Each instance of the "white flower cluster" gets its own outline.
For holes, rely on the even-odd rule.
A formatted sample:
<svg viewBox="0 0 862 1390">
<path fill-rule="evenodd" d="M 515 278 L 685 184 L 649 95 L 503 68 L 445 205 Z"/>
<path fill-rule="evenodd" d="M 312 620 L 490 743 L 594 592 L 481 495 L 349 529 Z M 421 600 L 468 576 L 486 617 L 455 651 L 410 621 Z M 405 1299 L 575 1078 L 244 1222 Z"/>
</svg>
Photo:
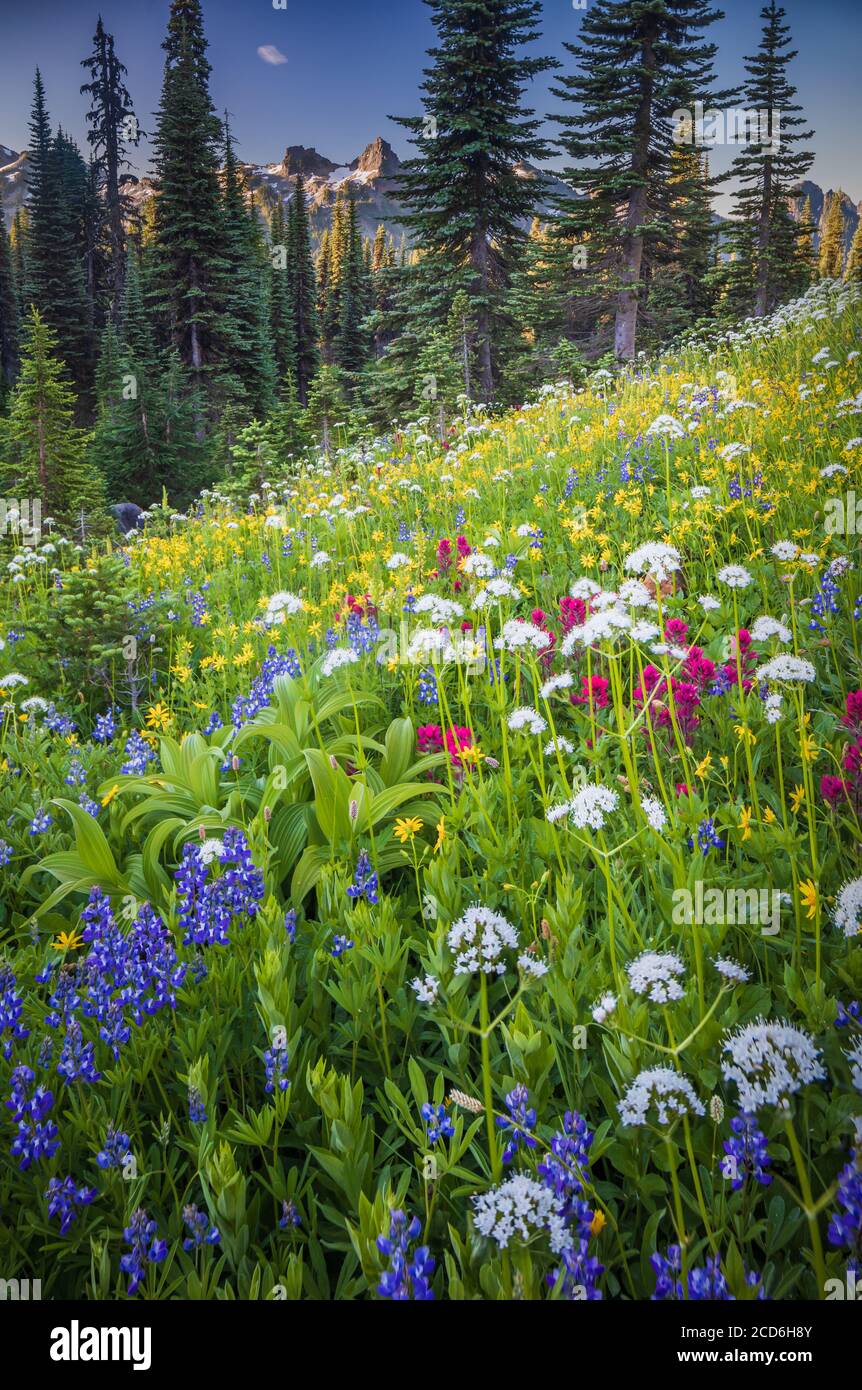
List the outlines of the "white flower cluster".
<svg viewBox="0 0 862 1390">
<path fill-rule="evenodd" d="M 532 707 L 524 706 L 515 710 L 508 716 L 507 727 L 513 732 L 520 732 L 526 730 L 532 734 L 539 735 L 547 731 L 548 725 L 544 717 Z"/>
<path fill-rule="evenodd" d="M 578 828 L 590 828 L 597 831 L 603 828 L 606 823 L 606 816 L 616 810 L 619 803 L 619 798 L 616 792 L 604 786 L 589 785 L 580 789 L 571 800 L 569 807 L 572 823 Z"/>
<path fill-rule="evenodd" d="M 796 682 L 811 683 L 816 679 L 816 670 L 811 662 L 788 653 L 781 653 L 773 658 L 758 669 L 757 674 L 760 680 L 779 682 Z"/>
<path fill-rule="evenodd" d="M 747 587 L 753 582 L 751 574 L 744 566 L 732 564 L 722 567 L 717 574 L 718 580 L 733 589 L 743 589 Z"/>
<path fill-rule="evenodd" d="M 426 594 L 419 598 L 415 605 L 414 613 L 422 615 L 427 614 L 432 622 L 443 625 L 448 624 L 463 617 L 464 611 L 462 605 L 457 602 L 435 594 Z"/>
<path fill-rule="evenodd" d="M 572 1242 L 562 1212 L 562 1203 L 551 1190 L 524 1173 L 514 1175 L 499 1186 L 474 1197 L 474 1223 L 479 1234 L 494 1240 L 500 1248 L 506 1248 L 515 1236 L 526 1242 L 538 1233 L 548 1231 L 552 1253 L 559 1253 Z"/>
<path fill-rule="evenodd" d="M 427 973 L 423 978 L 416 976 L 410 984 L 420 1003 L 433 1004 L 437 1001 L 439 989 L 439 980 Z"/>
<path fill-rule="evenodd" d="M 447 936 L 447 943 L 455 958 L 455 975 L 472 974 L 480 971 L 487 975 L 505 973 L 506 965 L 503 957 L 506 949 L 515 949 L 518 944 L 517 932 L 504 916 L 478 903 L 470 907 L 450 929 Z"/>
<path fill-rule="evenodd" d="M 848 938 L 858 935 L 862 930 L 862 877 L 845 883 L 839 892 L 833 910 L 833 920 Z"/>
<path fill-rule="evenodd" d="M 685 437 L 686 431 L 682 424 L 673 417 L 667 414 L 661 414 L 649 425 L 646 431 L 647 437 L 656 436 L 671 438 L 678 438 Z"/>
<path fill-rule="evenodd" d="M 289 592 L 283 591 L 272 595 L 269 599 L 263 616 L 263 620 L 266 627 L 283 625 L 287 616 L 293 616 L 301 612 L 303 608 L 302 599 Z"/>
<path fill-rule="evenodd" d="M 749 632 L 753 641 L 762 642 L 774 637 L 784 644 L 792 640 L 792 632 L 790 628 L 778 620 L 768 615 L 762 615 L 755 620 Z"/>
<path fill-rule="evenodd" d="M 635 550 L 626 557 L 624 565 L 627 572 L 642 575 L 648 574 L 660 583 L 665 581 L 681 568 L 681 558 L 677 549 L 661 542 L 648 542 Z"/>
<path fill-rule="evenodd" d="M 679 957 L 671 953 L 660 953 L 645 951 L 627 966 L 627 972 L 632 989 L 638 994 L 646 995 L 649 1000 L 655 1003 L 664 1004 L 683 998 L 684 991 L 677 977 L 684 974 L 684 966 Z"/>
<path fill-rule="evenodd" d="M 666 824 L 667 818 L 665 809 L 661 801 L 653 797 L 644 797 L 641 802 L 641 806 L 648 823 L 653 830 L 660 831 Z"/>
<path fill-rule="evenodd" d="M 594 1006 L 592 1012 L 593 1020 L 598 1024 L 604 1024 L 616 1009 L 618 1001 L 616 996 L 609 992 L 602 995 Z"/>
<path fill-rule="evenodd" d="M 323 676 L 328 677 L 341 668 L 358 662 L 358 655 L 350 648 L 334 648 L 324 657 L 321 667 Z"/>
<path fill-rule="evenodd" d="M 624 1124 L 629 1125 L 641 1125 L 646 1123 L 648 1111 L 654 1105 L 660 1125 L 668 1125 L 676 1118 L 687 1114 L 704 1115 L 704 1108 L 688 1079 L 672 1068 L 658 1067 L 642 1071 L 630 1085 L 618 1108 Z"/>
<path fill-rule="evenodd" d="M 737 1084 L 741 1109 L 746 1113 L 753 1113 L 765 1105 L 788 1106 L 790 1097 L 804 1085 L 824 1078 L 826 1073 L 819 1059 L 819 1050 L 809 1035 L 785 1021 L 760 1019 L 728 1035 L 721 1049 L 730 1056 L 722 1067 L 724 1078 Z"/>
<path fill-rule="evenodd" d="M 732 984 L 744 984 L 751 978 L 749 970 L 733 959 L 722 957 L 718 957 L 713 960 L 714 966 L 721 975 Z"/>
<path fill-rule="evenodd" d="M 852 1085 L 862 1093 L 862 1038 L 857 1038 L 853 1044 L 844 1054 L 850 1064 Z"/>
<path fill-rule="evenodd" d="M 531 622 L 514 619 L 510 619 L 503 626 L 500 637 L 495 640 L 494 645 L 496 649 L 511 652 L 520 651 L 530 647 L 537 651 L 541 651 L 548 645 L 548 634 Z"/>
</svg>

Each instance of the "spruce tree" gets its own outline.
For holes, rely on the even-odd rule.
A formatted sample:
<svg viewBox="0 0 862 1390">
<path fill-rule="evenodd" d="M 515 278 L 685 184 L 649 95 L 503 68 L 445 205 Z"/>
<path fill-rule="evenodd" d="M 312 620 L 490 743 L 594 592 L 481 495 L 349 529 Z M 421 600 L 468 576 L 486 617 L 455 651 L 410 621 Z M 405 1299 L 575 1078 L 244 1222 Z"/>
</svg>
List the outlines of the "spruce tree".
<svg viewBox="0 0 862 1390">
<path fill-rule="evenodd" d="M 125 154 L 128 144 L 138 144 L 140 133 L 131 98 L 125 86 L 126 68 L 116 57 L 113 36 L 107 33 L 99 16 L 93 42 L 93 53 L 81 63 L 89 72 L 90 80 L 81 86 L 81 93 L 88 93 L 92 101 L 87 115 L 89 143 L 93 153 L 98 187 L 103 198 L 109 250 L 106 280 L 109 300 L 109 313 L 115 324 L 119 321 L 124 281 L 126 244 L 124 220 L 128 214 L 129 203 L 122 193 L 119 180 L 121 171 L 130 164 Z"/>
<path fill-rule="evenodd" d="M 735 256 L 728 269 L 729 307 L 761 317 L 772 310 L 781 300 L 797 292 L 804 284 L 804 270 L 796 253 L 799 238 L 806 234 L 791 216 L 789 204 L 794 184 L 801 180 L 813 161 L 810 153 L 796 147 L 811 138 L 795 102 L 796 90 L 787 77 L 787 68 L 797 53 L 789 47 L 791 41 L 784 10 L 772 0 L 761 9 L 762 37 L 757 52 L 745 60 L 744 109 L 760 113 L 760 143 L 750 141 L 732 163 L 730 175 L 739 183 L 727 247 Z M 771 136 L 764 142 L 763 120 L 768 116 Z"/>
<path fill-rule="evenodd" d="M 580 272 L 574 286 L 603 331 L 597 337 L 599 347 L 611 336 L 617 359 L 626 361 L 635 355 L 639 310 L 649 275 L 676 244 L 671 204 L 689 196 L 692 175 L 700 184 L 703 175 L 692 166 L 682 182 L 671 183 L 675 113 L 698 100 L 715 107 L 731 94 L 711 91 L 715 45 L 703 41 L 703 31 L 721 16 L 703 0 L 594 0 L 581 20 L 579 42 L 564 44 L 577 63 L 576 73 L 562 77 L 554 95 L 579 106 L 578 114 L 557 117 L 562 128 L 561 144 L 573 162 L 563 175 L 583 196 L 564 201 L 559 208 L 564 229 L 577 245 L 588 241 L 586 273 Z"/>
<path fill-rule="evenodd" d="M 13 386 L 18 371 L 18 327 L 19 311 L 9 236 L 6 232 L 2 196 L 0 189 L 0 412 L 2 412 L 6 396 Z"/>
<path fill-rule="evenodd" d="M 837 189 L 827 197 L 824 227 L 820 243 L 818 268 L 820 277 L 836 279 L 841 278 L 843 272 L 845 255 L 844 236 L 843 193 L 841 189 Z"/>
<path fill-rule="evenodd" d="M 294 370 L 297 394 L 301 405 L 307 405 L 309 389 L 320 363 L 315 273 L 311 247 L 311 240 L 304 180 L 300 173 L 297 178 L 288 216 L 288 263 L 293 335 L 295 344 Z"/>
<path fill-rule="evenodd" d="M 337 417 L 344 411 L 346 401 L 344 376 L 340 368 L 331 364 L 324 364 L 314 378 L 309 395 L 308 410 L 309 423 L 320 432 L 321 442 L 324 454 L 329 458 L 331 451 L 332 429 Z"/>
<path fill-rule="evenodd" d="M 161 99 L 153 143 L 155 172 L 160 192 L 154 207 L 154 247 L 157 267 L 155 289 L 157 302 L 166 319 L 171 339 L 197 388 L 202 387 L 218 358 L 220 276 L 224 268 L 225 232 L 218 163 L 221 128 L 209 94 L 209 66 L 200 0 L 172 0 L 166 39 L 162 46 L 166 54 Z"/>
<path fill-rule="evenodd" d="M 282 198 L 278 196 L 270 219 L 269 330 L 275 367 L 280 377 L 294 368 L 297 348 L 295 337 L 292 303 L 293 299 L 291 280 L 292 267 L 289 259 L 288 235 Z"/>
<path fill-rule="evenodd" d="M 439 43 L 428 52 L 433 61 L 422 84 L 424 115 L 399 119 L 410 132 L 418 154 L 402 166 L 399 191 L 408 211 L 403 220 L 428 257 L 421 281 L 422 297 L 413 307 L 427 326 L 439 321 L 453 293 L 463 284 L 473 301 L 477 333 L 478 391 L 484 401 L 494 400 L 498 367 L 495 358 L 515 250 L 523 239 L 522 223 L 530 217 L 536 194 L 535 182 L 518 176 L 515 166 L 522 161 L 546 158 L 550 152 L 531 109 L 524 104 L 524 91 L 532 78 L 556 65 L 553 59 L 526 55 L 523 50 L 538 37 L 539 0 L 428 0 Z"/>
<path fill-rule="evenodd" d="M 849 251 L 844 275 L 846 280 L 858 282 L 862 280 L 862 217 L 860 217 L 855 230 Z"/>
<path fill-rule="evenodd" d="M 86 460 L 87 435 L 75 425 L 75 395 L 58 354 L 58 337 L 34 307 L 27 318 L 21 350 L 21 366 L 4 432 L 8 444 L 0 484 L 8 495 L 39 498 L 43 515 L 52 515 L 64 525 L 99 531 L 106 523 L 104 488 L 100 474 Z"/>
<path fill-rule="evenodd" d="M 339 320 L 334 352 L 336 362 L 344 371 L 355 387 L 360 372 L 368 356 L 368 341 L 364 323 L 369 306 L 363 243 L 357 222 L 355 202 L 351 194 L 348 202 L 344 239 L 344 255 L 341 275 Z"/>
<path fill-rule="evenodd" d="M 43 322 L 57 333 L 58 349 L 79 394 L 86 396 L 91 384 L 92 361 L 91 316 L 87 301 L 82 265 L 85 242 L 83 220 L 86 191 L 86 169 L 74 145 L 60 132 L 52 139 L 41 74 L 36 70 L 28 162 L 29 202 L 25 302 L 38 310 Z"/>
<path fill-rule="evenodd" d="M 240 173 L 235 157 L 229 128 L 225 125 L 223 184 L 223 247 L 217 274 L 219 309 L 217 336 L 220 364 L 218 371 L 219 386 L 224 399 L 233 398 L 244 418 L 263 417 L 273 402 L 273 365 L 270 350 L 264 287 L 264 251 L 256 226 L 246 207 Z"/>
</svg>

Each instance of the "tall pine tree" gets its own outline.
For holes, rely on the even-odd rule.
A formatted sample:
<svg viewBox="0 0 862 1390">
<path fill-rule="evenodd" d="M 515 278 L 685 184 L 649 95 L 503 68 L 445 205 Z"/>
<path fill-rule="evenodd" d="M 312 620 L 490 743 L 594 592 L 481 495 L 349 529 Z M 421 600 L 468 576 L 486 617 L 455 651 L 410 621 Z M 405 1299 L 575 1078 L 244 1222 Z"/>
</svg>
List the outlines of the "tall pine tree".
<svg viewBox="0 0 862 1390">
<path fill-rule="evenodd" d="M 444 316 L 456 288 L 465 287 L 473 302 L 477 335 L 478 391 L 486 402 L 494 399 L 499 368 L 498 351 L 508 286 L 516 250 L 523 240 L 523 223 L 530 218 L 536 195 L 536 182 L 520 177 L 516 168 L 520 162 L 545 158 L 549 153 L 533 111 L 523 103 L 525 90 L 532 77 L 556 65 L 553 59 L 526 55 L 523 47 L 538 38 L 539 0 L 427 0 L 440 43 L 428 52 L 433 61 L 422 86 L 425 115 L 399 119 L 411 133 L 417 155 L 404 163 L 399 179 L 401 195 L 409 212 L 403 219 L 426 256 L 420 276 L 421 290 L 414 307 L 429 329 Z"/>
</svg>

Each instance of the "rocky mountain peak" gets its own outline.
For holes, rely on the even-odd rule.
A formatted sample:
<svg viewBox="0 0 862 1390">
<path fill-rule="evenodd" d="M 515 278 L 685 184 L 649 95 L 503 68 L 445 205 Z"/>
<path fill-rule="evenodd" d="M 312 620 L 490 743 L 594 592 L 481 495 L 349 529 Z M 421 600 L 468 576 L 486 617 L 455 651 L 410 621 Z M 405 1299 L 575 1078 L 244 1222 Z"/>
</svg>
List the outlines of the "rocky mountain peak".
<svg viewBox="0 0 862 1390">
<path fill-rule="evenodd" d="M 281 167 L 283 177 L 295 177 L 300 174 L 307 178 L 311 177 L 328 178 L 339 166 L 317 152 L 316 149 L 297 145 L 287 147 Z"/>
<path fill-rule="evenodd" d="M 369 144 L 358 158 L 351 163 L 350 168 L 374 178 L 391 178 L 397 174 L 401 166 L 401 161 L 387 141 L 379 136 Z"/>
</svg>

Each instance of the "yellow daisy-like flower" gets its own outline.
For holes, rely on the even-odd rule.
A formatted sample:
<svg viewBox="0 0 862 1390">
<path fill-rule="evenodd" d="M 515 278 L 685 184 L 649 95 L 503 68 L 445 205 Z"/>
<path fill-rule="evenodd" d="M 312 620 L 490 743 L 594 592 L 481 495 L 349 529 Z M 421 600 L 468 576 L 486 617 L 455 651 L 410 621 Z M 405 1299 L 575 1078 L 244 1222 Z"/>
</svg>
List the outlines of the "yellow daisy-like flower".
<svg viewBox="0 0 862 1390">
<path fill-rule="evenodd" d="M 712 761 L 711 752 L 707 752 L 706 756 L 702 760 L 695 769 L 695 776 L 702 779 L 708 776 L 711 769 Z"/>
<path fill-rule="evenodd" d="M 477 767 L 486 756 L 477 745 L 473 745 L 459 749 L 458 754 L 461 761 L 465 763 L 470 763 Z"/>
<path fill-rule="evenodd" d="M 817 887 L 812 880 L 803 881 L 799 886 L 799 895 L 801 903 L 806 910 L 806 915 L 809 920 L 813 920 L 817 912 L 819 900 Z"/>
<path fill-rule="evenodd" d="M 749 746 L 756 744 L 757 740 L 755 735 L 752 730 L 743 724 L 738 724 L 733 727 L 739 741 L 746 741 Z"/>
<path fill-rule="evenodd" d="M 766 806 L 764 810 L 763 817 L 765 823 L 770 825 L 776 822 L 777 817 L 770 807 Z"/>
<path fill-rule="evenodd" d="M 167 730 L 173 722 L 173 717 L 169 709 L 162 702 L 158 702 L 149 708 L 145 717 L 145 722 L 148 728 L 152 729 Z"/>
<path fill-rule="evenodd" d="M 742 832 L 742 840 L 744 841 L 751 838 L 752 833 L 750 828 L 750 824 L 752 816 L 752 811 L 750 807 L 743 807 L 740 814 L 739 828 Z"/>
<path fill-rule="evenodd" d="M 114 785 L 101 800 L 101 804 L 103 808 L 107 807 L 117 795 L 120 789 L 118 784 L 114 784 Z"/>
<path fill-rule="evenodd" d="M 801 784 L 797 784 L 791 796 L 791 806 L 794 813 L 798 813 L 805 800 L 805 792 L 804 788 Z"/>
<path fill-rule="evenodd" d="M 418 832 L 423 828 L 424 822 L 420 819 L 416 817 L 409 817 L 407 818 L 397 818 L 395 825 L 395 836 L 403 844 L 413 839 Z"/>
<path fill-rule="evenodd" d="M 59 950 L 74 950 L 79 948 L 84 944 L 82 939 L 74 929 L 71 933 L 61 932 L 52 943 L 53 948 Z"/>
<path fill-rule="evenodd" d="M 445 816 L 442 816 L 436 827 L 437 833 L 437 839 L 434 846 L 434 853 L 438 852 L 442 846 L 446 837 L 445 820 Z"/>
</svg>

